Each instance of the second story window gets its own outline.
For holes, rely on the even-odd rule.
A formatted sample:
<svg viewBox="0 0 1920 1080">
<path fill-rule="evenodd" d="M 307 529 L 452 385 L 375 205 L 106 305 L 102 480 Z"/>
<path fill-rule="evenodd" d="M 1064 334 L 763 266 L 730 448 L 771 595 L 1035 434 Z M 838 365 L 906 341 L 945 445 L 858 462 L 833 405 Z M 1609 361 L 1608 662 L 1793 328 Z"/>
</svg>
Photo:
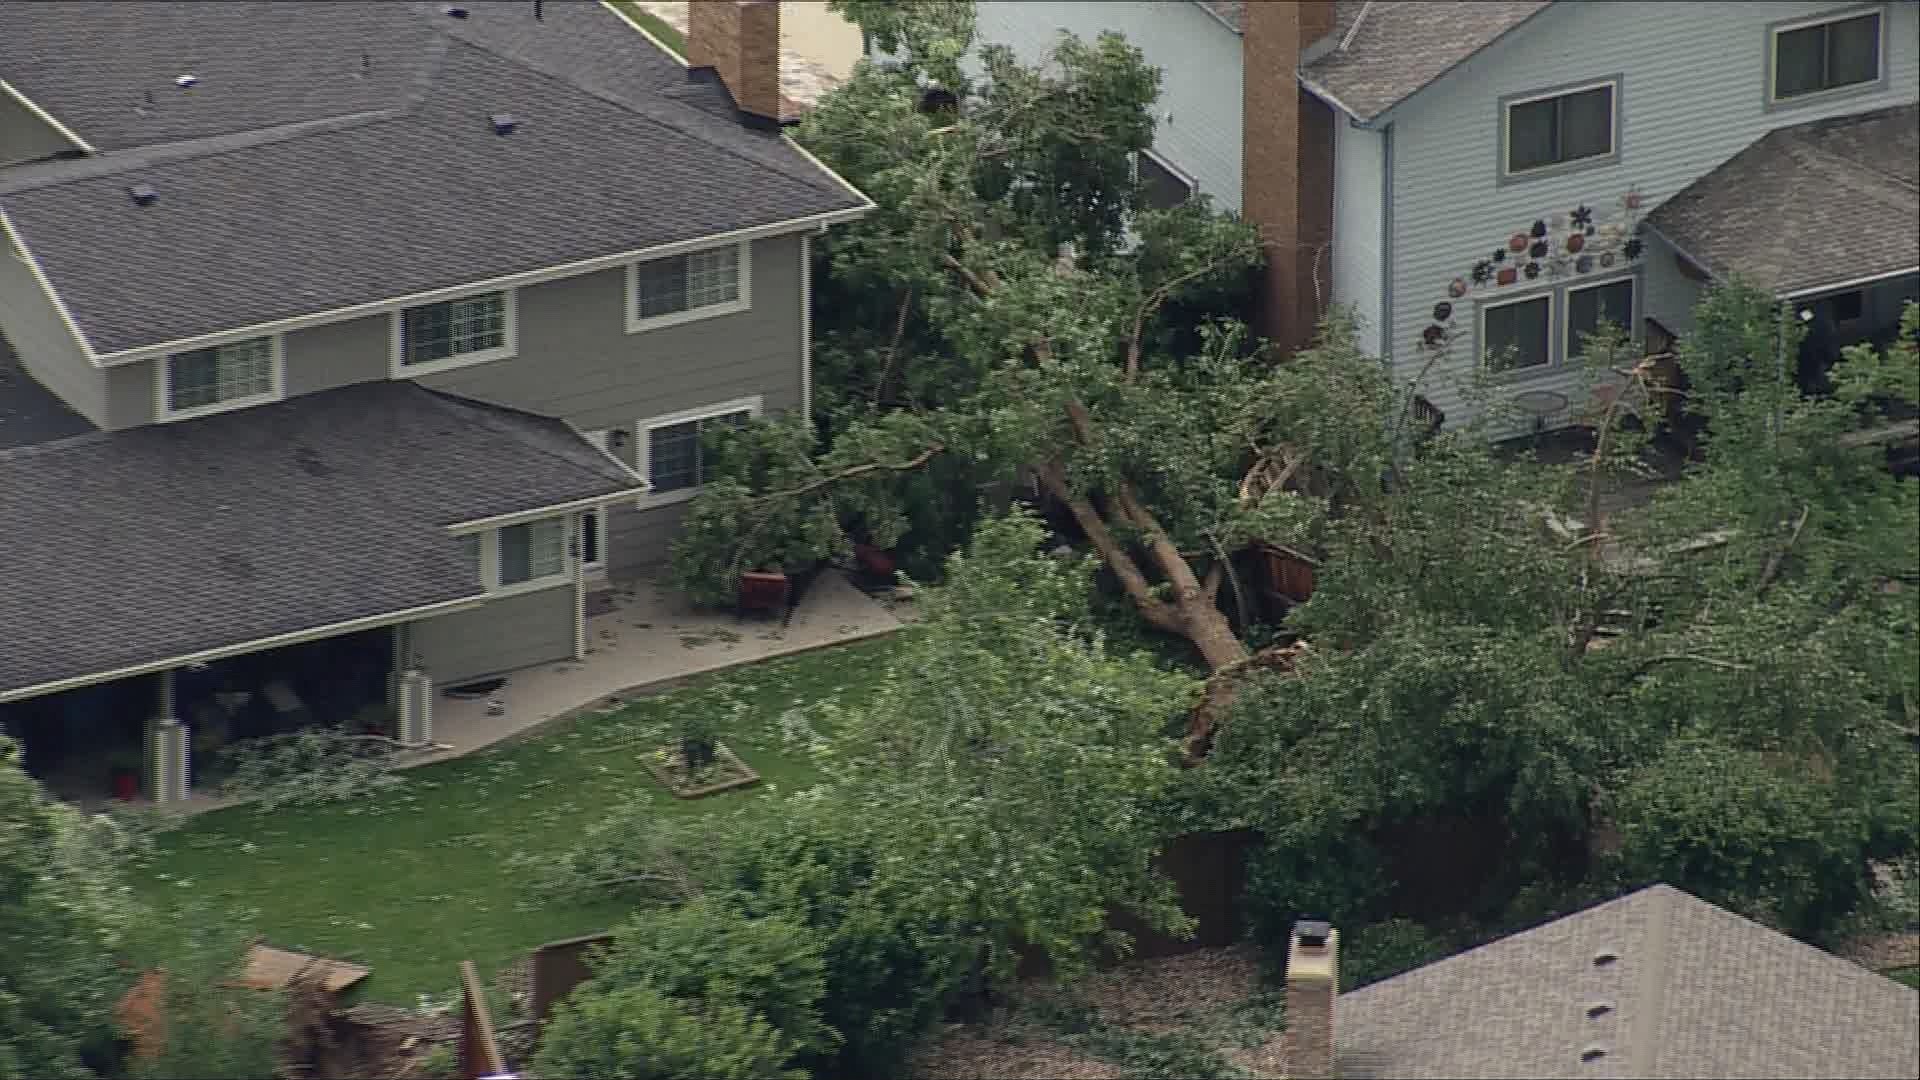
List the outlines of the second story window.
<svg viewBox="0 0 1920 1080">
<path fill-rule="evenodd" d="M 160 420 L 181 419 L 280 399 L 282 382 L 278 338 L 266 336 L 239 342 L 170 355 L 159 365 Z"/>
<path fill-rule="evenodd" d="M 1771 100 L 1783 101 L 1879 80 L 1881 61 L 1881 12 L 1871 10 L 1813 23 L 1788 24 L 1772 30 Z"/>
<path fill-rule="evenodd" d="M 482 294 L 408 308 L 396 315 L 396 375 L 421 374 L 509 357 L 514 354 L 514 296 L 509 290 Z"/>
<path fill-rule="evenodd" d="M 1504 107 L 1503 172 L 1510 176 L 1555 168 L 1581 162 L 1600 162 L 1615 155 L 1615 118 L 1617 83 L 1610 82 L 1561 92 L 1506 101 Z"/>
<path fill-rule="evenodd" d="M 750 306 L 750 247 L 743 242 L 636 263 L 630 270 L 628 329 L 631 333 L 743 310 Z"/>
</svg>

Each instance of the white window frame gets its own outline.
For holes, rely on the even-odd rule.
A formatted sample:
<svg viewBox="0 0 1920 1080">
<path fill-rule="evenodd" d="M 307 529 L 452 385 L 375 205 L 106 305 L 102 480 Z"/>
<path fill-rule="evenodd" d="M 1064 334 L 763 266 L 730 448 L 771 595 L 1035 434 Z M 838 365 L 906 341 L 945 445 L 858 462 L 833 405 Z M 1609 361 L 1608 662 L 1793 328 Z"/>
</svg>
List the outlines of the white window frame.
<svg viewBox="0 0 1920 1080">
<path fill-rule="evenodd" d="M 1554 330 L 1560 315 L 1555 298 L 1557 289 L 1548 289 L 1479 304 L 1476 314 L 1478 329 L 1479 367 L 1495 379 L 1522 378 L 1560 369 L 1554 358 Z M 1492 367 L 1486 323 L 1488 312 L 1497 308 L 1541 301 L 1547 302 L 1547 335 L 1543 343 L 1546 356 L 1542 364 L 1496 370 Z"/>
<path fill-rule="evenodd" d="M 1563 289 L 1566 301 L 1559 323 L 1560 357 L 1558 363 L 1548 365 L 1564 368 L 1572 364 L 1577 354 L 1571 338 L 1572 331 L 1571 318 L 1573 294 L 1626 282 L 1631 286 L 1631 310 L 1616 321 L 1626 333 L 1629 342 L 1638 342 L 1637 317 L 1643 301 L 1640 275 L 1628 272 L 1597 280 L 1583 280 L 1577 285 L 1570 284 Z M 1538 368 L 1515 369 L 1517 373 L 1542 370 Z"/>
<path fill-rule="evenodd" d="M 648 260 L 637 260 L 626 265 L 626 277 L 624 317 L 626 333 L 639 333 L 749 310 L 751 306 L 752 258 L 752 242 L 739 241 L 729 244 L 710 245 Z M 639 268 L 643 263 L 668 259 L 681 259 L 731 246 L 737 250 L 738 294 L 735 299 L 644 319 L 638 317 Z"/>
<path fill-rule="evenodd" d="M 558 572 L 511 584 L 501 583 L 501 538 L 503 529 L 510 526 L 493 527 L 459 535 L 464 544 L 466 536 L 477 536 L 479 540 L 479 580 L 489 599 L 505 597 L 552 588 L 570 583 L 573 577 L 573 566 L 578 557 L 571 514 L 556 514 L 513 523 L 514 526 L 558 521 L 562 530 L 561 548 L 561 567 Z"/>
<path fill-rule="evenodd" d="M 635 433 L 635 452 L 636 470 L 647 484 L 651 487 L 650 435 L 653 430 L 699 420 L 709 419 L 737 412 L 747 411 L 750 420 L 760 418 L 763 407 L 763 398 L 760 394 L 646 419 L 637 423 Z M 652 508 L 687 501 L 698 495 L 705 486 L 701 485 L 643 496 L 638 504 L 643 508 Z"/>
<path fill-rule="evenodd" d="M 1765 99 L 1769 108 L 1789 108 L 1808 102 L 1827 100 L 1836 96 L 1861 92 L 1883 85 L 1887 78 L 1887 51 L 1890 35 L 1887 6 L 1883 4 L 1868 4 L 1775 24 L 1768 27 Z M 1779 44 L 1783 34 L 1850 20 L 1869 15 L 1877 15 L 1876 70 L 1872 79 L 1785 97 L 1778 96 Z"/>
<path fill-rule="evenodd" d="M 1499 175 L 1503 179 L 1516 180 L 1616 163 L 1620 156 L 1621 118 L 1621 77 L 1611 77 L 1584 83 L 1560 87 L 1537 93 L 1502 99 L 1500 105 Z M 1611 89 L 1607 150 L 1603 153 L 1517 170 L 1511 169 L 1511 116 L 1513 109 L 1520 106 L 1574 95 L 1605 87 Z"/>
<path fill-rule="evenodd" d="M 395 379 L 412 378 L 510 358 L 517 356 L 518 334 L 518 288 L 486 289 L 395 310 L 389 313 L 390 329 L 390 376 Z M 406 311 L 490 295 L 498 293 L 503 296 L 504 340 L 501 346 L 462 354 L 438 360 L 409 364 L 405 362 L 404 319 Z"/>
<path fill-rule="evenodd" d="M 263 335 L 269 342 L 271 387 L 268 391 L 197 407 L 176 410 L 171 407 L 171 365 L 174 357 L 202 350 L 189 350 L 157 357 L 153 362 L 155 374 L 155 420 L 162 423 L 181 421 L 284 400 L 285 382 L 285 342 L 283 333 Z M 218 350 L 251 343 L 262 338 L 256 337 L 209 347 Z"/>
</svg>

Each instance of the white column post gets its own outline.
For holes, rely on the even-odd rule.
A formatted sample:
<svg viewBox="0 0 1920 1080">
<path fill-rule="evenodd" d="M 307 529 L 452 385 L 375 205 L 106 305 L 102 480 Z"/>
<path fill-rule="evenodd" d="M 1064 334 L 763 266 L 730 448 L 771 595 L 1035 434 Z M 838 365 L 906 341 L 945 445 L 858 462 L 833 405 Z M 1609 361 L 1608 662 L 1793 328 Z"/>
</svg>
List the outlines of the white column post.
<svg viewBox="0 0 1920 1080">
<path fill-rule="evenodd" d="M 148 741 L 146 775 L 149 796 L 155 804 L 186 800 L 190 790 L 190 730 L 177 716 L 175 697 L 175 672 L 170 669 L 160 673 L 156 714 L 151 722 Z"/>
<path fill-rule="evenodd" d="M 571 535 L 567 548 L 573 580 L 574 600 L 574 660 L 583 661 L 587 650 L 587 637 L 585 607 L 586 588 L 585 577 L 584 542 L 585 538 L 584 513 L 577 512 L 567 516 L 568 528 Z M 601 559 L 606 561 L 605 507 L 597 509 L 601 516 L 600 537 Z"/>
</svg>

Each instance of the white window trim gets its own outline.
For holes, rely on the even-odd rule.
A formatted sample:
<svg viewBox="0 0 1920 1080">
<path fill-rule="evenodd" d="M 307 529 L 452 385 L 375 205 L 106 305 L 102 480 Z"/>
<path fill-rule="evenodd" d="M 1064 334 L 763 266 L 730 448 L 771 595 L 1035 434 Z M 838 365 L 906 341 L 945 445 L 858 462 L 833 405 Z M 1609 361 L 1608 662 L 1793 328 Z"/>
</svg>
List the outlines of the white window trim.
<svg viewBox="0 0 1920 1080">
<path fill-rule="evenodd" d="M 1888 13 L 1884 4 L 1871 4 L 1843 10 L 1831 11 L 1806 18 L 1769 26 L 1768 57 L 1766 76 L 1766 102 L 1771 107 L 1788 107 L 1858 92 L 1881 84 L 1887 78 Z M 1779 66 L 1778 47 L 1782 34 L 1850 20 L 1874 14 L 1878 17 L 1876 41 L 1876 68 L 1873 78 L 1826 89 L 1784 97 L 1777 95 Z"/>
<path fill-rule="evenodd" d="M 644 481 L 651 485 L 650 452 L 650 434 L 653 429 L 744 411 L 754 420 L 762 414 L 763 398 L 760 394 L 646 419 L 636 423 L 635 457 L 637 470 Z M 700 493 L 705 485 L 696 486 L 643 496 L 638 502 L 639 508 L 648 509 L 689 501 Z"/>
<path fill-rule="evenodd" d="M 572 583 L 573 565 L 577 557 L 577 550 L 573 548 L 574 535 L 570 522 L 574 515 L 549 515 L 523 524 L 558 519 L 562 526 L 562 568 L 559 572 L 511 584 L 502 584 L 500 580 L 500 549 L 502 529 L 510 526 L 501 526 L 463 535 L 478 535 L 480 539 L 480 582 L 490 600 L 543 590 Z"/>
<path fill-rule="evenodd" d="M 1566 296 L 1565 311 L 1560 320 L 1560 359 L 1557 365 L 1552 363 L 1546 366 L 1563 368 L 1571 366 L 1577 354 L 1571 338 L 1573 328 L 1571 324 L 1572 296 L 1576 293 L 1627 282 L 1632 286 L 1631 309 L 1622 319 L 1613 319 L 1626 333 L 1630 343 L 1639 340 L 1637 315 L 1642 304 L 1640 275 L 1629 272 L 1598 280 L 1583 280 L 1578 286 L 1570 285 L 1563 290 Z M 1541 368 L 1517 369 L 1517 371 L 1537 371 Z"/>
<path fill-rule="evenodd" d="M 733 244 L 712 245 L 688 250 L 660 258 L 681 258 L 730 246 L 736 247 L 740 290 L 736 299 L 645 319 L 638 318 L 638 271 L 643 262 L 658 261 L 654 259 L 633 261 L 627 264 L 624 315 L 626 332 L 630 334 L 644 332 L 744 311 L 751 309 L 752 259 L 752 242 L 740 241 Z"/>
<path fill-rule="evenodd" d="M 458 296 L 444 298 L 392 311 L 389 315 L 390 327 L 390 377 L 394 379 L 412 378 L 510 358 L 517 356 L 518 334 L 518 288 L 478 290 Z M 505 324 L 503 345 L 434 361 L 412 364 L 404 363 L 404 313 L 409 310 L 491 294 L 502 293 Z"/>
<path fill-rule="evenodd" d="M 168 354 L 155 359 L 155 421 L 159 423 L 182 421 L 284 400 L 285 372 L 284 334 L 265 335 L 270 341 L 271 389 L 267 392 L 182 410 L 175 410 L 170 407 L 170 371 L 172 358 L 183 353 Z M 209 348 L 220 349 L 258 339 L 244 339 Z M 200 350 L 183 350 L 190 353 Z"/>
<path fill-rule="evenodd" d="M 1559 314 L 1555 300 L 1557 289 L 1550 288 L 1533 293 L 1481 303 L 1476 314 L 1478 324 L 1479 367 L 1495 379 L 1520 378 L 1560 369 L 1554 359 L 1553 332 Z M 1492 369 L 1486 322 L 1487 312 L 1499 308 L 1540 301 L 1547 302 L 1547 336 L 1544 342 L 1546 357 L 1542 364 L 1498 370 Z"/>
<path fill-rule="evenodd" d="M 1531 177 L 1555 170 L 1570 170 L 1606 162 L 1617 157 L 1620 128 L 1620 78 L 1608 78 L 1522 97 L 1504 100 L 1501 104 L 1501 141 L 1499 149 L 1501 176 L 1509 178 Z M 1611 88 L 1609 121 L 1607 126 L 1609 142 L 1605 152 L 1518 170 L 1511 169 L 1511 113 L 1516 107 L 1541 101 L 1570 96 L 1603 87 Z"/>
</svg>

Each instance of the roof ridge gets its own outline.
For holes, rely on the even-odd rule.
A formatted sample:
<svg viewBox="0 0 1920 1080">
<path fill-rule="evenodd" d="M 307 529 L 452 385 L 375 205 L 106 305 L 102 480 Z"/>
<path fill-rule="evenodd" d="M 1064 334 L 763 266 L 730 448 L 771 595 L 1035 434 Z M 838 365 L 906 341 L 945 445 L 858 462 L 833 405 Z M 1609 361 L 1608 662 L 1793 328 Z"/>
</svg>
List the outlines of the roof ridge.
<svg viewBox="0 0 1920 1080">
<path fill-rule="evenodd" d="M 1644 954 L 1646 961 L 1642 970 L 1634 974 L 1635 988 L 1625 1053 L 1628 1062 L 1625 1074 L 1629 1076 L 1648 1076 L 1658 1053 L 1658 1041 L 1664 1030 L 1664 1007 L 1672 971 L 1670 943 L 1681 897 L 1693 898 L 1668 885 L 1660 883 L 1647 888 L 1651 908 L 1644 940 L 1633 944 L 1636 954 Z"/>
<path fill-rule="evenodd" d="M 412 114 L 413 105 L 337 115 L 186 140 L 103 152 L 86 157 L 49 162 L 44 169 L 32 164 L 20 167 L 13 176 L 0 169 L 0 195 L 17 194 L 80 180 L 96 179 L 143 168 L 233 153 L 317 134 L 333 133 L 400 119 Z"/>
<path fill-rule="evenodd" d="M 507 53 L 473 38 L 454 37 L 450 33 L 446 38 L 521 68 L 538 76 L 617 107 L 643 120 L 694 140 L 710 148 L 759 168 L 768 170 L 824 193 L 841 194 L 814 168 L 805 169 L 806 177 L 796 176 L 774 164 L 762 161 L 679 123 L 674 119 L 659 115 L 651 108 L 589 87 L 528 58 Z M 688 119 L 707 115 L 669 95 L 670 86 L 652 90 L 662 101 L 671 102 L 675 109 L 684 111 Z"/>
<path fill-rule="evenodd" d="M 545 456 L 588 475 L 592 470 L 525 436 L 524 432 L 500 421 L 502 414 L 518 417 L 556 427 L 570 437 L 578 438 L 577 434 L 560 419 L 509 406 L 502 405 L 430 388 L 412 382 L 414 387 L 427 395 L 439 409 L 458 419 L 478 422 Z M 582 440 L 581 445 L 587 449 L 591 446 Z"/>
</svg>

